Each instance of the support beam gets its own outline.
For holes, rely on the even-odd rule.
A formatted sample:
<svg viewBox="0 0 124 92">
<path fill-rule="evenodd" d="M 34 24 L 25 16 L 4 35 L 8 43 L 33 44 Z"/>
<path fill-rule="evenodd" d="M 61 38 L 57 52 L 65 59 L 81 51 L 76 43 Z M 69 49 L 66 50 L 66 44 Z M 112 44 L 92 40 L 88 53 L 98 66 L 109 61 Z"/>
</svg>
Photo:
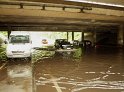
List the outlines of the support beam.
<svg viewBox="0 0 124 92">
<path fill-rule="evenodd" d="M 83 44 L 84 40 L 84 30 L 82 30 L 81 35 L 81 44 L 80 42 L 81 49 L 84 45 L 84 42 Z"/>
<path fill-rule="evenodd" d="M 84 13 L 76 13 L 61 11 L 53 11 L 39 10 L 23 9 L 8 9 L 0 8 L 0 16 L 18 16 L 22 17 L 26 16 L 31 17 L 46 17 L 57 18 L 61 18 L 76 19 L 81 19 L 96 20 L 107 21 L 118 22 L 122 22 L 123 24 L 124 20 L 124 17 L 113 16 L 105 15 L 92 14 Z M 5 19 L 1 20 L 4 21 L 4 20 Z"/>
<path fill-rule="evenodd" d="M 123 48 L 124 46 L 124 24 L 120 26 L 120 31 L 122 34 L 121 33 L 122 42 L 121 40 Z"/>
<path fill-rule="evenodd" d="M 48 26 L 49 27 L 12 27 L 10 28 L 14 31 L 53 31 L 64 32 L 68 32 L 75 31 L 75 28 L 78 33 L 81 29 L 82 31 L 82 29 L 74 27 L 70 28 L 62 27 L 56 27 L 52 26 L 54 27 L 50 26 L 52 27 Z"/>
<path fill-rule="evenodd" d="M 74 39 L 74 32 L 72 32 L 72 42 Z"/>
<path fill-rule="evenodd" d="M 81 40 L 83 43 L 84 39 L 84 31 L 82 31 Z"/>
<path fill-rule="evenodd" d="M 8 27 L 8 32 L 7 30 L 8 34 L 8 39 L 10 35 L 12 30 L 11 27 Z"/>
<path fill-rule="evenodd" d="M 124 24 L 122 28 L 123 32 L 123 48 L 124 46 Z"/>
<path fill-rule="evenodd" d="M 96 41 L 96 29 L 93 33 L 93 45 L 95 45 Z"/>
<path fill-rule="evenodd" d="M 124 44 L 124 26 L 122 25 L 120 25 L 117 31 L 119 32 L 117 32 L 118 34 L 118 45 L 123 46 Z"/>
</svg>

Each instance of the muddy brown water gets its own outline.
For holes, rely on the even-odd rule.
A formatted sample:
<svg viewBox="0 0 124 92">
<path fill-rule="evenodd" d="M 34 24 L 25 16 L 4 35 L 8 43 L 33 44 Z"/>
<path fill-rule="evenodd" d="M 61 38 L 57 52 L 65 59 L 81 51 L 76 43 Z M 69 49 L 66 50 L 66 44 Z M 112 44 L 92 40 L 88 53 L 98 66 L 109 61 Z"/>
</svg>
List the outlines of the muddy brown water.
<svg viewBox="0 0 124 92">
<path fill-rule="evenodd" d="M 9 60 L 5 63 L 7 64 L 1 68 L 0 73 L 0 92 L 32 92 L 32 72 L 31 63 L 28 61 L 24 59 L 12 59 L 14 60 Z"/>
<path fill-rule="evenodd" d="M 84 49 L 78 48 L 80 49 L 76 49 L 73 51 L 64 50 L 54 51 L 38 50 L 34 51 L 32 58 L 32 61 L 20 60 L 15 60 L 11 62 L 7 63 L 6 67 L 3 70 L 0 76 L 2 80 L 0 80 L 0 92 L 10 92 L 10 90 L 13 92 L 65 92 L 124 92 L 124 52 L 122 49 L 112 48 L 104 48 L 96 49 L 98 48 L 88 49 Z"/>
<path fill-rule="evenodd" d="M 33 67 L 34 72 L 33 75 L 35 79 L 35 91 L 38 92 L 84 92 L 124 92 L 124 60 L 123 55 L 124 57 L 123 51 L 122 49 L 112 48 L 104 48 L 100 49 L 77 49 L 77 50 L 73 52 L 65 51 L 59 51 L 55 52 L 52 56 L 45 56 L 41 58 L 34 63 L 34 69 Z"/>
</svg>

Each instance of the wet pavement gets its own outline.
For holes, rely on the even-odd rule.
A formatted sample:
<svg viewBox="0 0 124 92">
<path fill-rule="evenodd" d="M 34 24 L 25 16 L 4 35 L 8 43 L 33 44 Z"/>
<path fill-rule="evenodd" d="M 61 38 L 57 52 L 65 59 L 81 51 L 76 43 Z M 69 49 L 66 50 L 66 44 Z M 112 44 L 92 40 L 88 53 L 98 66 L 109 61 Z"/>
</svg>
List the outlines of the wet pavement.
<svg viewBox="0 0 124 92">
<path fill-rule="evenodd" d="M 2 79 L 0 82 L 0 92 L 32 92 L 32 71 L 31 64 L 28 62 L 30 61 L 18 59 L 13 59 L 15 60 L 8 61 L 3 68 L 1 68 L 0 72 L 0 76 L 4 76 L 0 79 Z"/>
<path fill-rule="evenodd" d="M 84 49 L 78 48 L 80 49 L 68 50 L 61 50 L 53 51 L 55 50 L 50 51 L 46 50 L 35 50 L 32 56 L 32 60 L 30 62 L 26 59 L 16 59 L 6 62 L 1 63 L 1 66 L 4 65 L 0 70 L 0 92 L 92 92 L 124 92 L 124 67 L 123 69 L 124 63 L 124 54 L 122 49 L 113 48 L 91 49 Z"/>
<path fill-rule="evenodd" d="M 35 79 L 35 83 L 34 81 L 35 87 L 35 92 L 42 92 L 40 91 L 47 92 L 93 92 L 124 92 L 124 69 L 123 67 L 124 65 L 123 50 L 114 48 L 112 49 L 104 48 L 102 49 L 96 49 L 90 50 L 84 49 L 86 50 L 77 49 L 77 50 L 73 52 L 74 51 L 68 52 L 70 51 L 59 51 L 55 52 L 52 56 L 49 57 L 44 55 L 44 57 L 34 63 L 34 71 L 33 75 Z"/>
</svg>

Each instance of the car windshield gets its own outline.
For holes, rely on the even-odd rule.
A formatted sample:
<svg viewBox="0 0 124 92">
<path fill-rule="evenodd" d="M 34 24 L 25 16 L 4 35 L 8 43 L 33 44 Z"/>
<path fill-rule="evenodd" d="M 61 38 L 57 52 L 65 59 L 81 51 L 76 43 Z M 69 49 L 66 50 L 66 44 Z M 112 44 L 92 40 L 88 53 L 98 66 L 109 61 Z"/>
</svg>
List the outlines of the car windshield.
<svg viewBox="0 0 124 92">
<path fill-rule="evenodd" d="M 70 42 L 67 41 L 67 39 L 59 39 L 55 41 L 59 43 L 59 44 L 66 45 L 70 45 Z"/>
<path fill-rule="evenodd" d="M 15 35 L 17 36 L 13 35 L 11 36 L 10 37 L 10 43 L 29 43 L 29 35 Z"/>
</svg>

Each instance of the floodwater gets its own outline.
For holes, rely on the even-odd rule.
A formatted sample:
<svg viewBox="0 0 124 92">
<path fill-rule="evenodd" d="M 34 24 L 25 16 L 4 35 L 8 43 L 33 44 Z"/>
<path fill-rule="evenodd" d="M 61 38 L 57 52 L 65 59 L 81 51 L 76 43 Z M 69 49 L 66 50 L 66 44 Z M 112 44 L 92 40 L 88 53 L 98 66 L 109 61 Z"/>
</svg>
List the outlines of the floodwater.
<svg viewBox="0 0 124 92">
<path fill-rule="evenodd" d="M 80 49 L 80 48 L 74 51 L 37 51 L 35 52 L 40 54 L 38 54 L 39 60 L 38 57 L 36 61 L 36 59 L 32 60 L 34 64 L 33 69 L 34 86 L 33 87 L 35 92 L 92 92 L 124 92 L 124 60 L 123 55 L 124 57 L 123 50 L 121 49 L 114 48 L 90 49 Z M 44 53 L 43 55 L 39 53 Z"/>
<path fill-rule="evenodd" d="M 4 68 L 0 68 L 0 92 L 124 92 L 124 53 L 123 49 L 111 48 L 102 48 L 98 49 L 96 48 L 89 48 L 85 49 L 77 48 L 79 49 L 69 50 L 56 50 L 58 51 L 52 50 L 51 51 L 45 50 L 34 50 L 34 52 L 32 55 L 32 60 L 30 61 L 25 60 L 27 59 L 15 59 L 11 61 L 6 62 Z"/>
<path fill-rule="evenodd" d="M 15 59 L 8 61 L 4 67 L 5 68 L 1 68 L 0 71 L 0 76 L 3 76 L 0 81 L 0 92 L 32 92 L 32 71 L 31 64 L 25 59 Z"/>
</svg>

